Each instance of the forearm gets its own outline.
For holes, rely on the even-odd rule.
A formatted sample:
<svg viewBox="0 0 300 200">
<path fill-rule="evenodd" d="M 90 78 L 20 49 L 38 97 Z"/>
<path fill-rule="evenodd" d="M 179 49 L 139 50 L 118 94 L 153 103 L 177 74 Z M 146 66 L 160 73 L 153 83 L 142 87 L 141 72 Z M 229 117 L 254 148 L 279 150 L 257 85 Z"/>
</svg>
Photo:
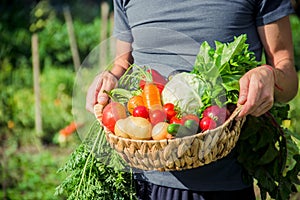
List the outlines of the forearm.
<svg viewBox="0 0 300 200">
<path fill-rule="evenodd" d="M 267 63 L 273 67 L 275 83 L 274 94 L 275 101 L 280 102 L 286 102 L 292 99 L 297 94 L 298 88 L 298 77 L 295 69 L 294 62 L 293 46 L 291 30 L 290 26 L 289 17 L 287 16 L 275 22 L 258 28 L 258 31 L 263 44 L 267 59 Z"/>
<path fill-rule="evenodd" d="M 128 68 L 133 62 L 133 58 L 131 52 L 132 51 L 131 44 L 123 41 L 117 40 L 116 45 L 116 58 L 115 58 L 113 66 L 110 71 L 119 79 L 125 72 Z"/>
<path fill-rule="evenodd" d="M 293 60 L 289 59 L 287 59 L 281 61 L 274 66 L 275 82 L 275 86 L 274 95 L 275 101 L 280 102 L 287 102 L 289 101 L 296 96 L 298 89 L 298 77 L 295 68 Z"/>
</svg>

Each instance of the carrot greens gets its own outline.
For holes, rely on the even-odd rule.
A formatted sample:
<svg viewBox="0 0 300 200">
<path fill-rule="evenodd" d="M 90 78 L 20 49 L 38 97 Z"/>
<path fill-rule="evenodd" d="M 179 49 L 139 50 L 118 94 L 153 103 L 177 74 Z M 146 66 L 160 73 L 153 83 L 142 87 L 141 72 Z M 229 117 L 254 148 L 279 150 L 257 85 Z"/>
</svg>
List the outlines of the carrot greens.
<svg viewBox="0 0 300 200">
<path fill-rule="evenodd" d="M 65 195 L 70 200 L 82 200 L 91 199 L 104 200 L 111 199 L 120 200 L 135 199 L 134 195 L 132 177 L 131 173 L 125 169 L 126 166 L 115 151 L 114 151 L 108 146 L 103 129 L 98 122 L 95 122 L 90 129 L 88 134 L 80 146 L 73 152 L 65 165 L 59 169 L 58 173 L 62 173 L 64 172 L 68 174 L 67 178 L 56 188 L 55 195 Z"/>
</svg>

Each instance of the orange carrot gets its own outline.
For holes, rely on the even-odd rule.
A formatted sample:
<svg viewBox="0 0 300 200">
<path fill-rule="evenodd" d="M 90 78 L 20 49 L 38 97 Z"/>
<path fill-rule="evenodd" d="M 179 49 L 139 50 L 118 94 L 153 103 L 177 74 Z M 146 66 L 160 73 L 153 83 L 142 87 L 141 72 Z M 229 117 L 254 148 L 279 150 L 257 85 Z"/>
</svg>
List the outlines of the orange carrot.
<svg viewBox="0 0 300 200">
<path fill-rule="evenodd" d="M 161 97 L 159 91 L 158 87 L 153 83 L 146 83 L 146 85 L 144 87 L 142 95 L 144 104 L 149 110 L 153 110 L 162 109 Z"/>
</svg>

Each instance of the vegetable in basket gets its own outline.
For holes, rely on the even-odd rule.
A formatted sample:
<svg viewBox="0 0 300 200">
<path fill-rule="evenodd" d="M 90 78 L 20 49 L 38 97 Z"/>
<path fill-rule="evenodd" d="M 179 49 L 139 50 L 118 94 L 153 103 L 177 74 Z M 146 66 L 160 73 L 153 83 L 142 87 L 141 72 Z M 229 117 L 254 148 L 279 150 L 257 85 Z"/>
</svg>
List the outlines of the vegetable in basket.
<svg viewBox="0 0 300 200">
<path fill-rule="evenodd" d="M 151 139 L 152 127 L 151 123 L 146 119 L 141 117 L 136 117 L 130 116 L 126 118 L 118 120 L 116 123 L 114 131 L 117 136 L 134 139 L 141 140 L 147 140 Z"/>
<path fill-rule="evenodd" d="M 170 121 L 172 117 L 176 116 L 178 111 L 176 111 L 175 105 L 172 103 L 166 103 L 163 105 L 163 109 L 167 116 L 167 120 L 168 120 Z"/>
<path fill-rule="evenodd" d="M 163 104 L 171 103 L 180 107 L 182 114 L 196 114 L 204 105 L 202 101 L 201 97 L 204 93 L 206 86 L 206 82 L 203 81 L 198 75 L 184 72 L 185 73 L 180 73 L 175 75 L 165 86 L 164 90 L 162 92 L 162 98 Z"/>
<path fill-rule="evenodd" d="M 173 137 L 172 134 L 170 134 L 168 130 L 169 124 L 170 123 L 164 122 L 160 122 L 158 123 L 153 127 L 152 132 L 152 139 L 155 140 L 171 139 Z"/>
<path fill-rule="evenodd" d="M 149 113 L 148 109 L 144 106 L 140 105 L 140 106 L 135 107 L 133 111 L 132 116 L 137 117 L 141 117 L 147 119 L 149 118 Z"/>
<path fill-rule="evenodd" d="M 115 125 L 118 120 L 126 118 L 126 112 L 125 107 L 120 103 L 116 102 L 112 102 L 105 106 L 103 110 L 103 115 L 101 120 L 104 126 L 110 130 L 112 132 L 114 132 Z"/>
<path fill-rule="evenodd" d="M 143 97 L 140 95 L 137 95 L 133 96 L 128 100 L 127 105 L 127 109 L 130 114 L 133 114 L 134 109 L 139 106 L 144 106 Z"/>
<path fill-rule="evenodd" d="M 161 93 L 164 88 L 164 87 L 167 82 L 165 78 L 157 71 L 153 69 L 148 69 L 147 72 L 150 73 L 150 74 L 152 78 L 152 83 L 154 83 L 157 87 L 160 93 Z M 146 80 L 146 77 L 145 79 L 141 79 L 140 84 L 140 88 L 143 89 L 144 89 L 145 86 L 148 80 Z"/>
</svg>

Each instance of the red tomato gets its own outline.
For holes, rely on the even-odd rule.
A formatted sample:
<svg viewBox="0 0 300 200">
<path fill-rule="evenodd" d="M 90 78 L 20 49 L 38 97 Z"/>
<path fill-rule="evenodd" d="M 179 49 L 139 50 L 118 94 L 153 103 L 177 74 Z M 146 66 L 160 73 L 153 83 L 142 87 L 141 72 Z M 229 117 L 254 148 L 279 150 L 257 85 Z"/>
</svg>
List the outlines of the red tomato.
<svg viewBox="0 0 300 200">
<path fill-rule="evenodd" d="M 173 103 L 167 103 L 163 105 L 163 109 L 165 112 L 167 116 L 167 120 L 171 121 L 169 120 L 177 114 L 178 113 L 174 110 L 175 108 L 175 107 Z"/>
<path fill-rule="evenodd" d="M 203 117 L 209 117 L 216 121 L 217 125 L 221 125 L 227 118 L 228 114 L 228 110 L 226 108 L 222 108 L 217 105 L 213 105 L 208 107 L 203 111 Z"/>
<path fill-rule="evenodd" d="M 199 125 L 202 131 L 210 130 L 216 128 L 217 126 L 216 122 L 211 118 L 207 116 L 205 117 L 204 117 L 200 120 L 200 124 Z"/>
<path fill-rule="evenodd" d="M 170 119 L 170 124 L 176 123 L 174 124 L 179 124 L 183 125 L 182 120 L 180 117 L 179 119 L 176 115 L 174 116 Z"/>
<path fill-rule="evenodd" d="M 150 110 L 149 114 L 150 122 L 154 125 L 160 122 L 162 122 L 166 121 L 166 115 L 164 111 L 159 109 L 155 110 Z"/>
<path fill-rule="evenodd" d="M 132 116 L 133 115 L 135 117 L 141 117 L 147 119 L 149 118 L 149 114 L 148 109 L 144 106 L 138 106 L 134 108 Z"/>
<path fill-rule="evenodd" d="M 184 125 L 185 121 L 191 119 L 197 122 L 198 125 L 200 120 L 199 117 L 197 115 L 193 114 L 186 114 L 188 115 L 184 115 L 182 118 L 182 121 Z"/>
<path fill-rule="evenodd" d="M 109 104 L 104 107 L 103 111 L 102 122 L 104 126 L 108 128 L 111 132 L 114 132 L 114 128 L 116 121 L 120 120 L 118 119 L 123 119 L 127 117 L 126 114 L 126 108 L 121 104 L 117 102 L 110 102 Z"/>
</svg>

